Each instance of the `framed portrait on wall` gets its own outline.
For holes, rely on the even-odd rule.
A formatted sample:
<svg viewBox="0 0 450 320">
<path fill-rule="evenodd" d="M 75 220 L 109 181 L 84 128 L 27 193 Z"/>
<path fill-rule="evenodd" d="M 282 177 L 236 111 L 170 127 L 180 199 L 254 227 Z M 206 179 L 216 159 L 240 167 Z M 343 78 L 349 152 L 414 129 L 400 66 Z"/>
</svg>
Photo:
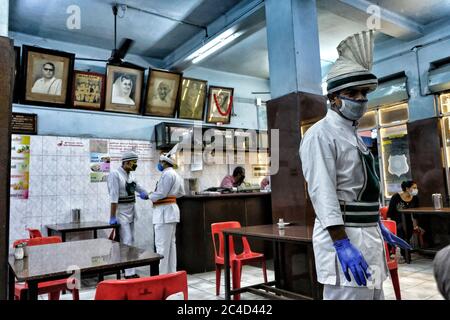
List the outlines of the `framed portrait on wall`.
<svg viewBox="0 0 450 320">
<path fill-rule="evenodd" d="M 182 86 L 181 95 L 178 112 L 178 117 L 184 119 L 203 120 L 204 114 L 204 109 L 207 92 L 207 81 L 196 79 L 182 77 Z"/>
<path fill-rule="evenodd" d="M 105 75 L 98 73 L 91 72 L 87 72 L 75 70 L 74 74 L 72 96 L 72 104 L 74 108 L 88 109 L 95 110 L 101 110 L 103 106 L 104 93 L 105 81 Z"/>
<path fill-rule="evenodd" d="M 229 124 L 233 105 L 233 95 L 234 89 L 232 88 L 223 87 L 209 86 L 208 103 L 208 110 L 207 115 L 206 122 L 211 123 L 216 123 Z"/>
<path fill-rule="evenodd" d="M 125 66 L 121 66 L 108 64 L 107 67 L 106 83 L 105 98 L 105 105 L 104 110 L 109 111 L 136 114 L 140 114 L 140 110 L 144 75 L 144 69 L 137 66 L 133 66 L 129 65 Z"/>
<path fill-rule="evenodd" d="M 25 45 L 23 46 L 22 85 L 22 102 L 30 104 L 54 106 L 67 106 L 70 104 L 75 54 Z"/>
<path fill-rule="evenodd" d="M 147 85 L 144 114 L 147 115 L 167 117 L 174 117 L 181 89 L 180 82 L 181 84 L 182 73 L 170 72 L 165 70 L 149 69 L 149 77 Z"/>
</svg>

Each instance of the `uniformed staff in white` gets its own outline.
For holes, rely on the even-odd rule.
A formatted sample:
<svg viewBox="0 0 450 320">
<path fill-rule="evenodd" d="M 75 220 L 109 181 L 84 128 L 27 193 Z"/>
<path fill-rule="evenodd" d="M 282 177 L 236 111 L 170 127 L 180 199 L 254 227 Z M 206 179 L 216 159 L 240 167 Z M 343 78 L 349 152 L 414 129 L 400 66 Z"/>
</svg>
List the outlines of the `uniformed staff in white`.
<svg viewBox="0 0 450 320">
<path fill-rule="evenodd" d="M 183 196 L 184 192 L 183 180 L 174 169 L 175 164 L 174 155 L 178 146 L 177 144 L 169 153 L 160 156 L 160 160 L 158 164 L 158 169 L 162 174 L 157 184 L 155 192 L 150 193 L 149 198 L 153 203 L 153 219 L 155 242 L 156 252 L 164 256 L 159 265 L 159 274 L 171 273 L 176 271 L 176 225 L 180 220 L 180 213 L 179 208 L 176 202 L 176 198 Z"/>
<path fill-rule="evenodd" d="M 138 192 L 141 199 L 148 199 L 148 194 L 135 180 L 132 171 L 136 171 L 138 157 L 136 153 L 130 151 L 124 153 L 122 156 L 122 166 L 116 170 L 112 171 L 108 177 L 108 189 L 111 203 L 110 224 L 120 224 L 120 240 L 123 244 L 132 246 L 134 243 L 134 223 L 136 215 L 135 208 L 135 202 L 136 200 L 135 193 Z M 125 269 L 125 278 L 138 278 L 139 276 L 135 272 L 135 268 Z"/>
<path fill-rule="evenodd" d="M 379 220 L 379 204 L 380 186 L 372 155 L 356 132 L 358 121 L 367 109 L 367 93 L 376 89 L 378 81 L 375 75 L 370 72 L 372 65 L 373 37 L 371 30 L 348 37 L 338 45 L 339 57 L 327 76 L 327 90 L 331 107 L 324 118 L 311 127 L 306 133 L 301 143 L 300 154 L 304 176 L 308 184 L 308 190 L 316 215 L 313 234 L 313 244 L 318 282 L 324 284 L 323 298 L 328 300 L 343 299 L 359 299 L 369 300 L 384 299 L 382 285 L 387 276 L 388 271 L 386 262 L 383 239 L 389 243 L 407 248 L 408 244 L 388 231 Z"/>
</svg>

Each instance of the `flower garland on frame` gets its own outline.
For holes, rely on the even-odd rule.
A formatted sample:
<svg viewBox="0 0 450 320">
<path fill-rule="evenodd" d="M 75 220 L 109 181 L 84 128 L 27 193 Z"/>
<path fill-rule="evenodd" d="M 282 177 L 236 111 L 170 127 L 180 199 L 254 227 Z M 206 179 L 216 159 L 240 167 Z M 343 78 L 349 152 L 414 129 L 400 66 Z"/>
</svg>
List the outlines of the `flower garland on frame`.
<svg viewBox="0 0 450 320">
<path fill-rule="evenodd" d="M 214 100 L 215 105 L 220 115 L 225 116 L 223 117 L 228 117 L 228 116 L 231 112 L 231 107 L 233 99 L 233 97 L 234 96 L 230 95 L 230 100 L 228 104 L 227 110 L 225 112 L 221 109 L 219 104 L 217 100 L 217 95 L 215 94 L 213 94 Z"/>
</svg>

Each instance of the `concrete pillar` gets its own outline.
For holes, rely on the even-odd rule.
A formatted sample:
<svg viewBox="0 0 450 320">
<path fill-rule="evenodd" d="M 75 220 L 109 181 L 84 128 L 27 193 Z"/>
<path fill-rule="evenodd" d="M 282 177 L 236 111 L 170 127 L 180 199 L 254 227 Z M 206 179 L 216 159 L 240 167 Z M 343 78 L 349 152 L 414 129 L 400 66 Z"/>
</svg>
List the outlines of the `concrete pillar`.
<svg viewBox="0 0 450 320">
<path fill-rule="evenodd" d="M 266 0 L 265 3 L 269 60 L 270 79 L 271 95 L 272 99 L 284 96 L 290 93 L 299 91 L 309 93 L 318 94 L 322 94 L 321 83 L 321 73 L 319 39 L 318 33 L 316 0 Z"/>
<path fill-rule="evenodd" d="M 0 0 L 0 36 L 8 37 L 9 23 L 9 0 Z"/>
<path fill-rule="evenodd" d="M 7 279 L 8 261 L 9 239 L 9 220 L 10 174 L 10 158 L 11 132 L 10 125 L 11 119 L 15 61 L 15 57 L 12 40 L 8 38 L 0 36 L 0 129 L 0 300 L 6 299 L 7 295 Z"/>
</svg>

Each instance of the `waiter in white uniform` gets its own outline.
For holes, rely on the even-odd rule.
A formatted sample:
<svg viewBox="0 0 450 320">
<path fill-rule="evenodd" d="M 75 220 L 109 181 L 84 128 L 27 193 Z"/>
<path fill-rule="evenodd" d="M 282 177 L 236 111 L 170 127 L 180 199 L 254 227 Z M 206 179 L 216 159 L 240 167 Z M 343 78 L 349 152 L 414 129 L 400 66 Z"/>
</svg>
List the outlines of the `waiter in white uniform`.
<svg viewBox="0 0 450 320">
<path fill-rule="evenodd" d="M 136 182 L 132 171 L 136 171 L 138 156 L 132 151 L 123 153 L 122 158 L 122 166 L 116 170 L 112 171 L 108 177 L 108 189 L 111 203 L 110 224 L 120 224 L 120 240 L 123 244 L 133 246 L 134 242 L 134 222 L 136 217 L 135 206 L 135 193 L 138 192 L 141 199 L 148 199 L 148 193 Z M 138 278 L 139 276 L 135 272 L 135 268 L 125 269 L 125 278 Z"/>
<path fill-rule="evenodd" d="M 176 198 L 183 196 L 184 192 L 183 180 L 174 169 L 175 164 L 174 155 L 178 146 L 177 144 L 169 153 L 160 156 L 160 160 L 158 164 L 158 169 L 162 174 L 156 186 L 156 190 L 149 195 L 149 199 L 153 202 L 153 219 L 155 242 L 156 252 L 164 257 L 160 262 L 159 269 L 160 274 L 172 273 L 176 271 L 177 256 L 176 251 L 176 226 L 180 219 L 180 211 L 176 202 Z"/>
<path fill-rule="evenodd" d="M 384 299 L 382 285 L 388 274 L 383 239 L 391 244 L 408 248 L 408 244 L 388 231 L 379 220 L 379 205 L 380 185 L 373 157 L 357 133 L 357 122 L 367 110 L 367 93 L 376 89 L 378 82 L 377 77 L 370 72 L 372 64 L 373 37 L 372 31 L 352 35 L 338 45 L 339 57 L 327 76 L 327 89 L 331 107 L 324 118 L 311 127 L 306 133 L 301 144 L 300 151 L 303 173 L 308 185 L 308 190 L 316 215 L 313 236 L 313 244 L 318 282 L 324 284 L 323 298 L 327 300 L 344 299 L 371 300 Z"/>
</svg>

